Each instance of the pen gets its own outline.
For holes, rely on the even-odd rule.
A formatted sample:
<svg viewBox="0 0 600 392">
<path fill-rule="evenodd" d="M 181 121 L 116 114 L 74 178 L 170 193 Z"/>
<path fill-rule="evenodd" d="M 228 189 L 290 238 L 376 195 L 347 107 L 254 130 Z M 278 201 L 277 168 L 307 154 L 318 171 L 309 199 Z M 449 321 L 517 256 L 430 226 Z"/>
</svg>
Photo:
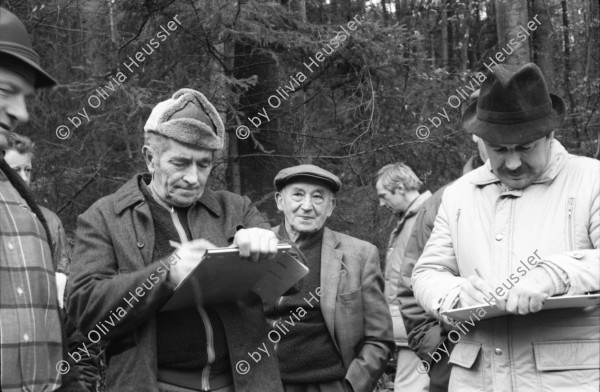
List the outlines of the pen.
<svg viewBox="0 0 600 392">
<path fill-rule="evenodd" d="M 480 272 L 477 267 L 475 267 L 475 271 L 478 276 L 479 277 L 484 280 L 485 280 Z"/>
<path fill-rule="evenodd" d="M 169 244 L 173 247 L 177 249 L 180 249 L 182 246 L 183 245 L 179 243 L 171 240 L 169 240 Z"/>
<path fill-rule="evenodd" d="M 500 298 L 495 297 L 491 291 L 490 293 L 492 296 L 492 300 L 487 302 L 495 306 L 499 303 L 500 303 L 504 304 L 504 300 Z M 475 271 L 479 278 L 480 278 L 485 281 L 484 277 L 478 269 L 479 268 L 475 267 Z"/>
</svg>

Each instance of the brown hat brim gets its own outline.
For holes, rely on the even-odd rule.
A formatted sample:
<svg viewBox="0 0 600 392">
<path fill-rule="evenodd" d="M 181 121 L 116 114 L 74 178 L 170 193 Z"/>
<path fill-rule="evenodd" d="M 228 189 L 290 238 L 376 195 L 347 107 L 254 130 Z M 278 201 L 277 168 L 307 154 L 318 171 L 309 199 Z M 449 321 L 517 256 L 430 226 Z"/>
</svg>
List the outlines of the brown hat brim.
<svg viewBox="0 0 600 392">
<path fill-rule="evenodd" d="M 468 132 L 476 135 L 489 142 L 497 144 L 526 144 L 548 135 L 562 124 L 566 110 L 565 104 L 562 98 L 553 94 L 549 94 L 552 102 L 552 114 L 541 118 L 529 121 L 510 124 L 504 123 L 495 123 L 479 120 L 477 117 L 477 101 L 471 103 L 462 115 L 462 126 Z"/>
</svg>

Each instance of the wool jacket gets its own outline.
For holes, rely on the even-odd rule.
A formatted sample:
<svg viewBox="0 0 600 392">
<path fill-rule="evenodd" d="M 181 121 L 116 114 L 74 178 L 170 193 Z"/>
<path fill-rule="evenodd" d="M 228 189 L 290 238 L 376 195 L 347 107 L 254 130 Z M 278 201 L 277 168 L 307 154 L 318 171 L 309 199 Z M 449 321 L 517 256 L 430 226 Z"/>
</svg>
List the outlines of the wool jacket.
<svg viewBox="0 0 600 392">
<path fill-rule="evenodd" d="M 67 305 L 70 317 L 76 320 L 81 333 L 96 341 L 101 334 L 103 341 L 108 343 L 106 384 L 109 391 L 123 391 L 158 392 L 156 342 L 156 314 L 168 299 L 174 287 L 158 269 L 168 260 L 153 262 L 154 234 L 152 215 L 140 189 L 140 181 L 149 175 L 136 175 L 116 192 L 95 202 L 78 220 L 77 239 L 73 255 L 72 269 L 67 289 L 69 294 Z M 188 219 L 193 239 L 204 238 L 218 246 L 226 246 L 231 243 L 236 232 L 241 226 L 269 228 L 256 209 L 250 206 L 250 199 L 225 191 L 213 191 L 207 188 L 198 202 L 189 209 Z M 248 354 L 264 343 L 268 345 L 262 303 L 256 295 L 243 302 L 214 307 L 224 326 L 228 341 L 232 370 L 240 360 L 248 360 Z M 274 357 L 264 357 L 259 363 L 252 363 L 251 371 L 244 376 L 233 370 L 234 385 L 237 392 L 282 391 L 280 376 Z M 150 290 L 144 289 L 143 283 L 147 283 L 149 278 L 156 282 Z M 141 287 L 140 295 L 135 293 Z"/>
<path fill-rule="evenodd" d="M 537 263 L 562 271 L 566 277 L 568 290 L 564 295 L 577 295 L 600 290 L 600 162 L 594 159 L 570 155 L 558 141 L 552 140 L 548 164 L 540 176 L 525 189 L 512 190 L 503 186 L 491 170 L 490 162 L 459 179 L 445 190 L 433 231 L 422 255 L 414 268 L 412 280 L 415 297 L 426 311 L 441 319 L 440 312 L 453 307 L 460 292 L 460 287 L 468 276 L 476 276 L 476 267 L 492 288 L 508 288 L 526 277 L 527 269 L 522 265 L 536 254 L 542 259 Z M 588 308 L 548 310 L 523 316 L 513 315 L 479 320 L 475 317 L 468 324 L 461 323 L 468 333 L 453 336 L 456 345 L 450 357 L 452 367 L 449 391 L 505 391 L 509 392 L 534 391 L 597 391 L 600 380 L 600 322 L 598 305 Z"/>
</svg>

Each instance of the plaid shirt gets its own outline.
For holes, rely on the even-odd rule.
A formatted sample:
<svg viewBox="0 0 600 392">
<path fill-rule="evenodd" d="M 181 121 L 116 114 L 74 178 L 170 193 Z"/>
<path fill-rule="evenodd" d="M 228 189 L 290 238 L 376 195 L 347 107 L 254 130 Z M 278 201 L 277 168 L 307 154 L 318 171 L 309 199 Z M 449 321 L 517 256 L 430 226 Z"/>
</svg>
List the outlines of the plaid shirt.
<svg viewBox="0 0 600 392">
<path fill-rule="evenodd" d="M 61 376 L 56 369 L 58 361 L 62 360 L 62 337 L 57 302 L 56 286 L 49 245 L 44 228 L 23 199 L 7 179 L 4 173 L 0 169 L 0 389 L 4 392 L 29 391 L 52 391 L 61 386 Z"/>
</svg>

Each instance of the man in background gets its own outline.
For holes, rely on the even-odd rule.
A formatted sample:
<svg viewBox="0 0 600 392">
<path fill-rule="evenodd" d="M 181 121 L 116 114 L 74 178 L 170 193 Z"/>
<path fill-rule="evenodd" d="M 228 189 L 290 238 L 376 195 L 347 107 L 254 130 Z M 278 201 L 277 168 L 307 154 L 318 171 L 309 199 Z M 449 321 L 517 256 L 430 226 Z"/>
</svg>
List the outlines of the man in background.
<svg viewBox="0 0 600 392">
<path fill-rule="evenodd" d="M 25 27 L 16 16 L 0 6 L 0 362 L 0 388 L 3 392 L 32 391 L 54 391 L 70 383 L 70 390 L 80 390 L 79 384 L 73 380 L 74 372 L 64 377 L 60 366 L 67 357 L 67 340 L 62 328 L 58 305 L 55 272 L 52 261 L 51 233 L 45 218 L 22 179 L 11 169 L 4 159 L 9 137 L 17 125 L 29 121 L 29 115 L 26 104 L 26 97 L 34 93 L 34 89 L 52 87 L 57 83 L 40 67 L 38 55 L 33 49 Z"/>
<path fill-rule="evenodd" d="M 404 256 L 415 221 L 417 213 L 421 207 L 431 196 L 431 192 L 419 193 L 422 183 L 409 166 L 401 163 L 387 165 L 381 168 L 377 174 L 376 181 L 376 189 L 380 204 L 386 208 L 398 218 L 396 226 L 390 235 L 385 263 L 385 294 L 392 318 L 397 355 L 396 373 L 394 380 L 394 391 L 419 392 L 428 391 L 429 381 L 428 375 L 417 371 L 420 361 L 416 354 L 408 347 L 407 332 L 400 311 L 404 298 L 412 296 L 409 282 L 401 283 L 401 272 L 404 262 Z"/>
<path fill-rule="evenodd" d="M 38 206 L 45 218 L 51 235 L 50 242 L 51 242 L 53 263 L 56 273 L 59 306 L 63 308 L 64 293 L 70 260 L 68 246 L 65 231 L 59 217 L 53 212 L 42 206 Z M 28 137 L 17 134 L 13 132 L 8 136 L 8 146 L 4 158 L 7 163 L 23 180 L 28 187 L 31 183 L 32 163 L 34 152 L 34 144 Z"/>
<path fill-rule="evenodd" d="M 272 321 L 270 337 L 277 342 L 277 355 L 285 392 L 372 392 L 384 370 L 393 345 L 391 320 L 383 293 L 383 280 L 380 269 L 378 251 L 374 245 L 327 228 L 326 221 L 331 216 L 336 203 L 335 194 L 341 187 L 341 182 L 337 176 L 315 165 L 300 165 L 281 170 L 274 179 L 277 208 L 283 213 L 284 219 L 281 225 L 272 229 L 282 238 L 295 243 L 303 254 L 310 272 L 303 280 L 297 293 L 283 296 L 275 305 L 267 309 L 266 314 Z"/>
</svg>

